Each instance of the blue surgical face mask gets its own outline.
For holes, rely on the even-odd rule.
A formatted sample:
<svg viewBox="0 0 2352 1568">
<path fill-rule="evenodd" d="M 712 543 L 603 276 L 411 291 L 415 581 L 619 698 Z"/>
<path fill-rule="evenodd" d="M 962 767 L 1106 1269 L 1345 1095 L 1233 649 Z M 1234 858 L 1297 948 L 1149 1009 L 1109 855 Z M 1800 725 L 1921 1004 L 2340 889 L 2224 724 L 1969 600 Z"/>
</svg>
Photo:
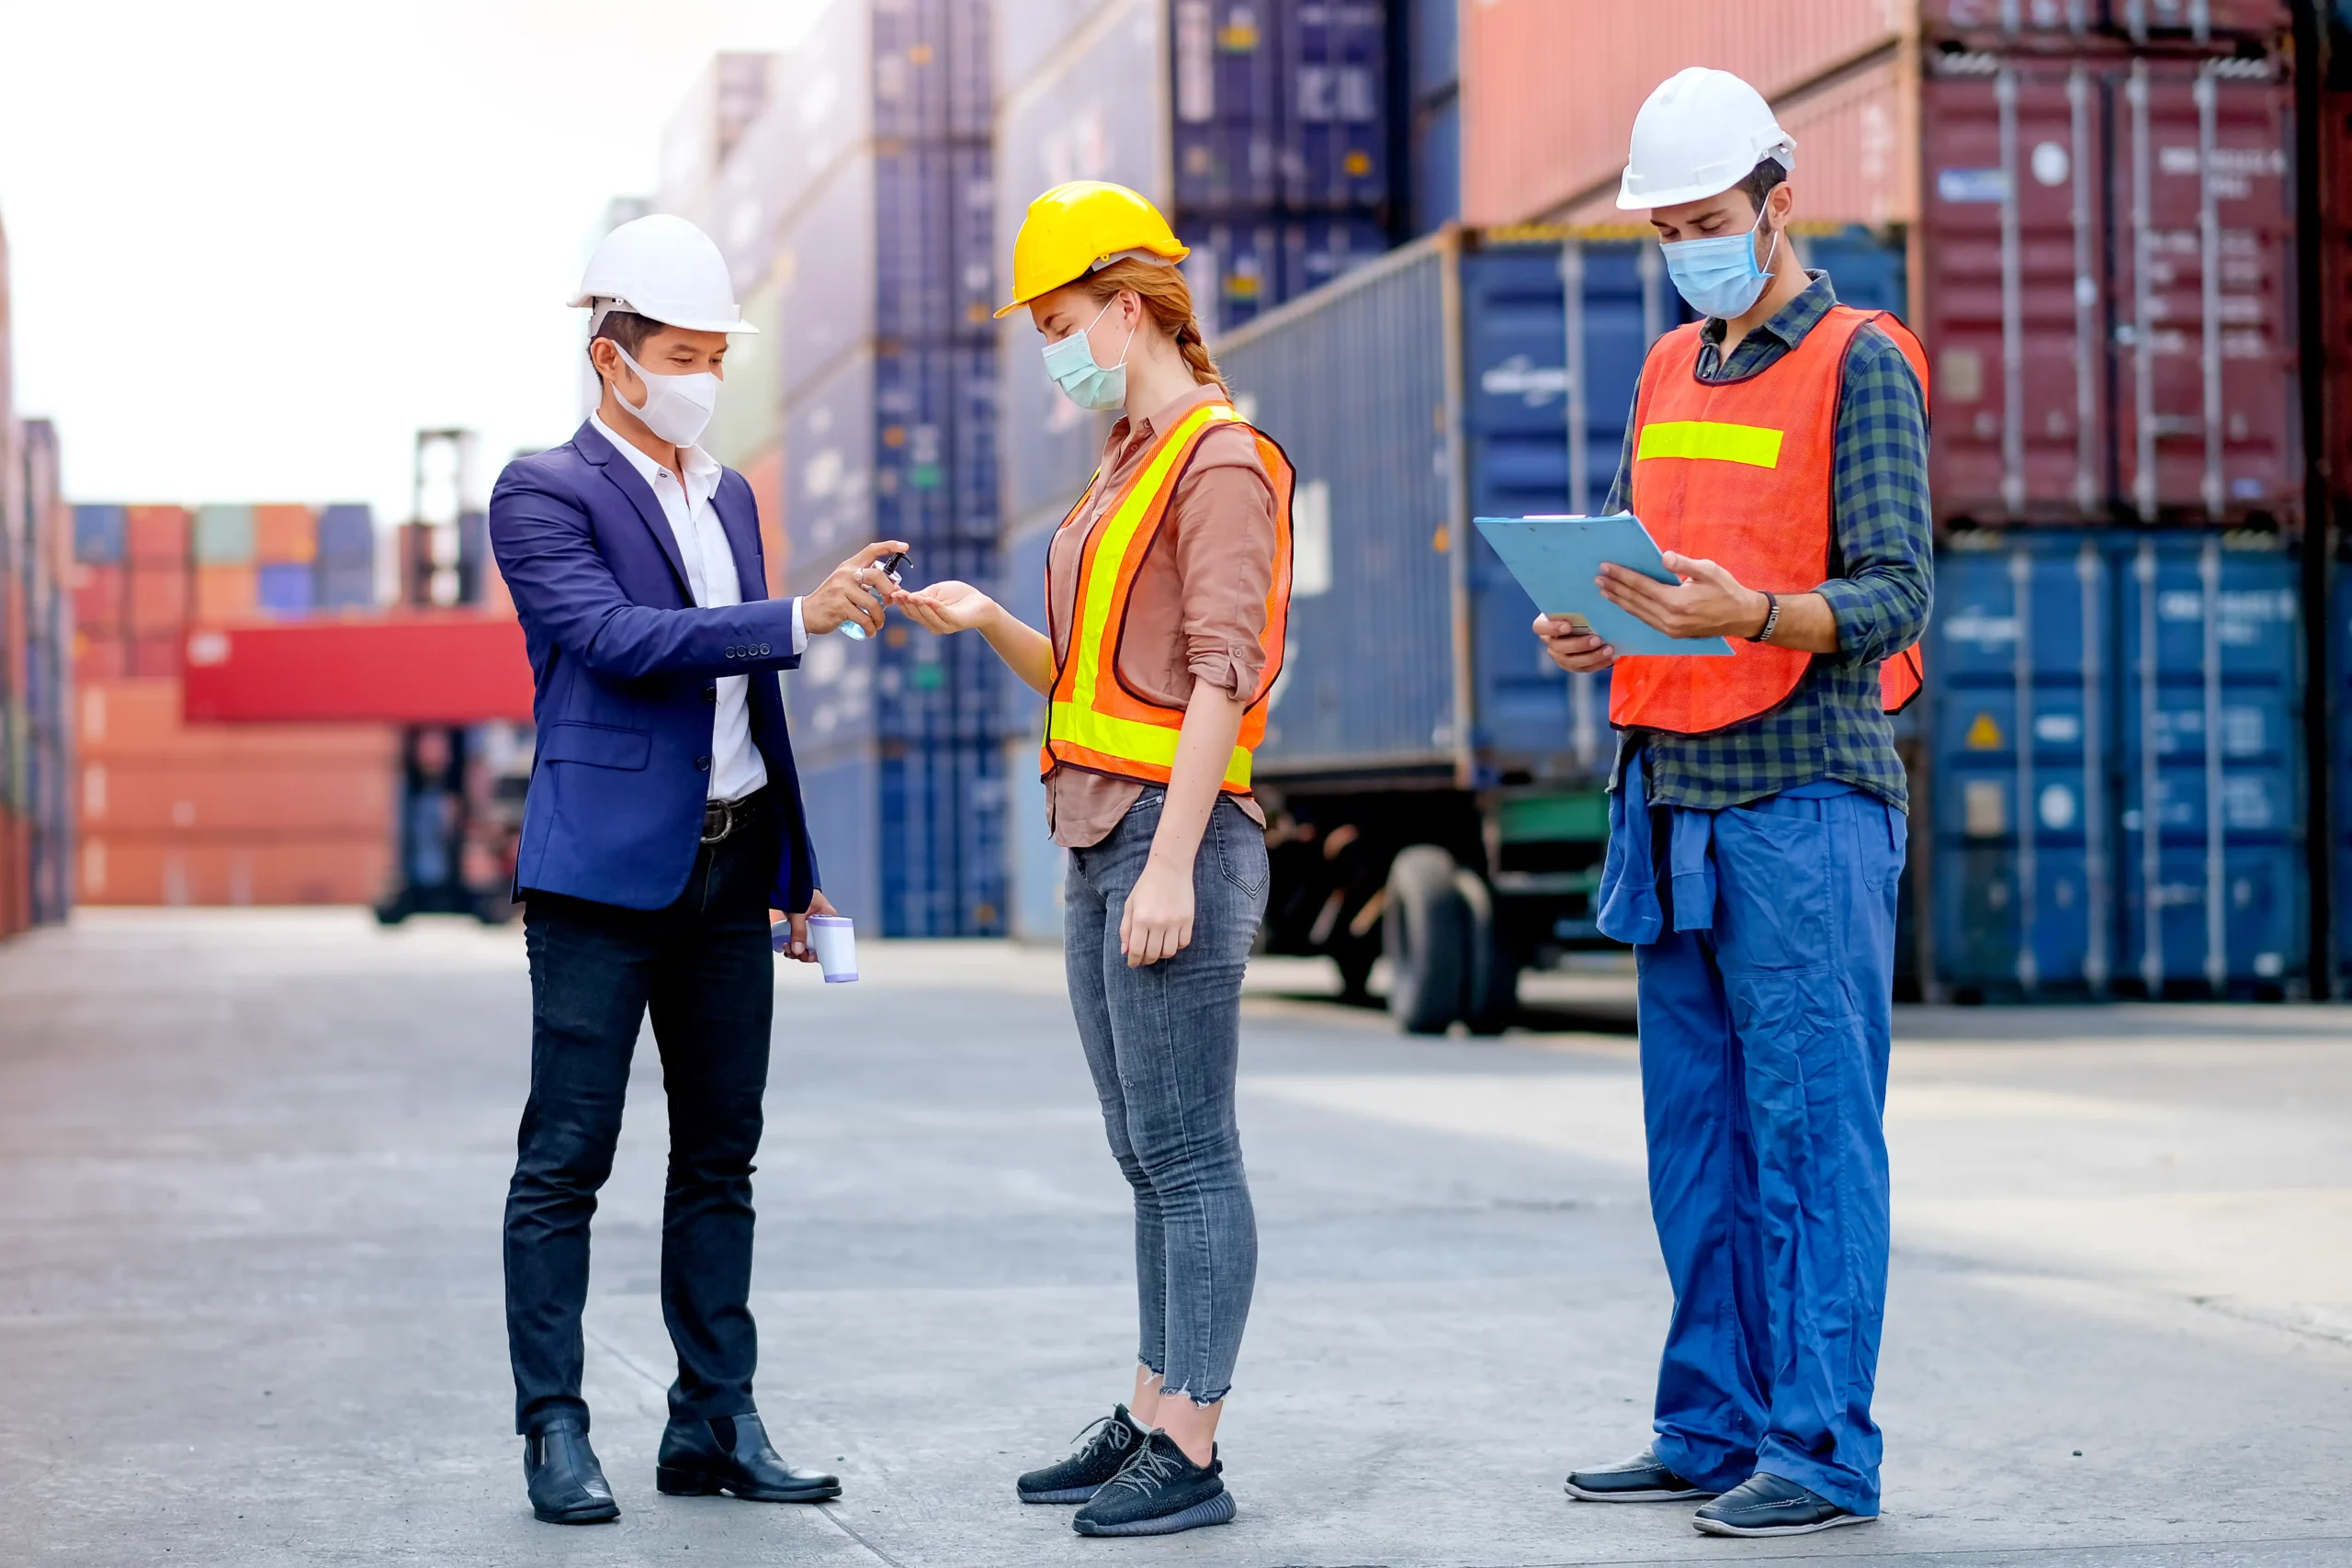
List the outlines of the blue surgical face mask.
<svg viewBox="0 0 2352 1568">
<path fill-rule="evenodd" d="M 1731 320 L 1752 308 L 1769 285 L 1769 261 L 1777 249 L 1778 231 L 1774 231 L 1765 262 L 1759 265 L 1753 246 L 1756 226 L 1747 232 L 1662 243 L 1661 248 L 1671 281 L 1691 307 L 1704 316 Z M 1759 212 L 1757 227 L 1763 221 Z"/>
<path fill-rule="evenodd" d="M 1089 334 L 1116 301 L 1114 298 L 1088 328 L 1042 348 L 1046 370 L 1065 394 L 1080 408 L 1094 412 L 1106 412 L 1123 407 L 1126 392 L 1125 347 L 1118 363 L 1109 367 L 1101 367 L 1094 357 Z M 1131 348 L 1134 333 L 1131 329 L 1127 344 Z"/>
</svg>

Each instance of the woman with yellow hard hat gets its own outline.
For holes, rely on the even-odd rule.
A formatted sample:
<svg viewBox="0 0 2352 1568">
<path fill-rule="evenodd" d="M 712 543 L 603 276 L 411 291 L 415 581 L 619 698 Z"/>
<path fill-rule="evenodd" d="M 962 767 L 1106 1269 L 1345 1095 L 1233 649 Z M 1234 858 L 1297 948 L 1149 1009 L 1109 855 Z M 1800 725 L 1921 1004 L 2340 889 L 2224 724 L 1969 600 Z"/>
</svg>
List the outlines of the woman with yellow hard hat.
<svg viewBox="0 0 2352 1568">
<path fill-rule="evenodd" d="M 1041 760 L 1053 838 L 1070 851 L 1065 895 L 1070 998 L 1114 1155 L 1134 1192 L 1141 1341 L 1131 1398 L 1090 1427 L 1069 1459 L 1019 1478 L 1023 1502 L 1082 1504 L 1073 1527 L 1084 1535 L 1161 1535 L 1233 1517 L 1214 1441 L 1253 1291 L 1257 1235 L 1234 1115 L 1241 977 L 1267 902 L 1264 815 L 1250 793 L 1250 763 L 1280 661 L 1289 595 L 1292 469 L 1278 446 L 1238 418 L 1204 344 L 1178 262 L 1188 254 L 1148 199 L 1122 186 L 1077 181 L 1050 189 L 1031 205 L 1014 247 L 1014 299 L 999 315 L 1026 306 L 1059 389 L 1082 409 L 1120 410 L 1091 485 L 1052 538 L 1047 572 L 1048 626 L 1033 629 L 970 584 L 947 582 L 892 598 L 910 618 L 939 634 L 978 629 L 1018 676 L 1049 698 Z"/>
</svg>

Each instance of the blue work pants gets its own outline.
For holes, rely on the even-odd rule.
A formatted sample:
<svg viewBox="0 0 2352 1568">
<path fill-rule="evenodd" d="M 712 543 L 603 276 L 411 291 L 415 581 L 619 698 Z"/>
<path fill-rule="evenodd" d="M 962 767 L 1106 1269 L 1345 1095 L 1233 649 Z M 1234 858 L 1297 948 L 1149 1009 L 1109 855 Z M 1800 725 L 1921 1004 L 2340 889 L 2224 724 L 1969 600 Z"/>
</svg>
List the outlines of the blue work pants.
<svg viewBox="0 0 2352 1568">
<path fill-rule="evenodd" d="M 1720 812 L 1669 811 L 1668 891 L 1637 953 L 1640 1044 L 1653 1214 L 1675 1298 L 1656 1395 L 1656 1453 L 1677 1472 L 1710 1490 L 1727 1490 L 1758 1470 L 1792 1481 L 1859 1515 L 1878 1513 L 1882 1436 L 1871 1415 L 1889 1256 L 1889 1173 L 1883 1122 L 1890 1041 L 1894 928 L 1905 844 L 1903 813 L 1870 795 L 1851 790 L 1783 795 Z M 1636 855 L 1612 856 L 1620 877 L 1657 876 L 1645 805 L 1637 805 Z"/>
</svg>

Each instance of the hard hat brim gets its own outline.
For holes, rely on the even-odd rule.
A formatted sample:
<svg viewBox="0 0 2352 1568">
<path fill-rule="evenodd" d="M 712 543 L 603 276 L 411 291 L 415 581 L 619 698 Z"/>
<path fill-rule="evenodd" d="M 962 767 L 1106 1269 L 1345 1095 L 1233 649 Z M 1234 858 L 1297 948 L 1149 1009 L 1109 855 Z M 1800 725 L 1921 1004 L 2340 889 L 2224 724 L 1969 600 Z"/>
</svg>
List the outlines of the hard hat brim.
<svg viewBox="0 0 2352 1568">
<path fill-rule="evenodd" d="M 1035 299 L 1078 281 L 1114 261 L 1133 253 L 1121 253 L 1116 255 L 1100 258 L 1084 272 L 1050 287 L 1043 288 L 1013 299 L 993 312 L 993 319 L 1001 320 L 1031 304 Z M 1147 251 L 1164 264 L 1172 266 L 1179 265 L 1191 255 L 1191 247 L 1179 243 L 1172 254 L 1152 246 L 1136 247 Z"/>
<path fill-rule="evenodd" d="M 1679 205 L 1724 194 L 1736 187 L 1741 180 L 1736 179 L 1722 186 L 1701 185 L 1673 187 L 1660 192 L 1634 194 L 1622 186 L 1615 204 L 1620 210 L 1635 211 Z"/>
<path fill-rule="evenodd" d="M 756 335 L 761 329 L 738 315 L 733 321 L 717 317 L 690 317 L 648 309 L 641 309 L 627 301 L 616 300 L 616 307 L 680 330 Z M 597 295 L 581 294 L 567 301 L 571 309 L 593 309 Z"/>
</svg>

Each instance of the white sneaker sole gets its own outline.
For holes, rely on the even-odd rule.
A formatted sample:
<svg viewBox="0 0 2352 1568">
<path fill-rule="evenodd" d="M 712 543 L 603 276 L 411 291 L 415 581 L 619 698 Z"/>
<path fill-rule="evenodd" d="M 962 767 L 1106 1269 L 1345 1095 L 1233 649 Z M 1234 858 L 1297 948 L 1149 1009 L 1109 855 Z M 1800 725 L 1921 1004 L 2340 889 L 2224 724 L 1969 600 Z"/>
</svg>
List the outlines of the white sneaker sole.
<svg viewBox="0 0 2352 1568">
<path fill-rule="evenodd" d="M 1700 1532 L 1716 1536 L 1744 1538 L 1768 1538 L 1813 1534 L 1845 1526 L 1862 1525 L 1874 1522 L 1875 1516 L 1841 1515 L 1813 1524 L 1756 1528 L 1744 1528 L 1721 1521 L 1699 1517 L 1693 1519 L 1694 1528 Z"/>
</svg>

